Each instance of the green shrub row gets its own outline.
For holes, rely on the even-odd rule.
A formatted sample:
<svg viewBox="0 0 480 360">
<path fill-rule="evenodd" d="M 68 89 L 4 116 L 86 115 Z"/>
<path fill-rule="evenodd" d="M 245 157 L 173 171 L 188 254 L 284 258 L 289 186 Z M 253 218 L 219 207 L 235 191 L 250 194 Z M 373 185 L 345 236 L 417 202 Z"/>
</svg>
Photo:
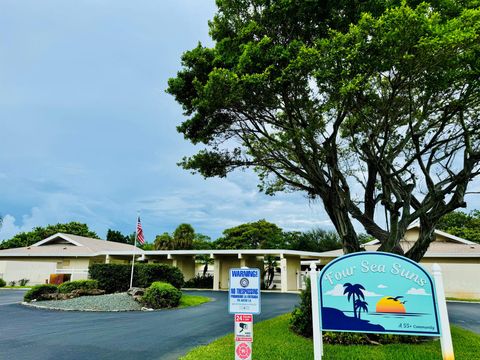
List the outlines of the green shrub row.
<svg viewBox="0 0 480 360">
<path fill-rule="evenodd" d="M 58 289 L 59 293 L 70 293 L 75 290 L 89 290 L 98 289 L 99 285 L 97 280 L 77 280 L 73 281 L 68 281 L 63 283 L 58 286 Z"/>
<path fill-rule="evenodd" d="M 0 279 L 0 287 L 5 287 L 6 286 L 6 282 L 1 278 Z"/>
<path fill-rule="evenodd" d="M 182 295 L 181 291 L 176 288 L 172 285 L 168 283 L 164 282 L 153 282 L 150 287 L 146 290 L 142 300 L 146 305 L 154 309 L 178 307 Z"/>
<path fill-rule="evenodd" d="M 24 296 L 24 301 L 29 302 L 33 300 L 35 300 L 41 297 L 42 295 L 56 293 L 58 292 L 58 289 L 56 285 L 50 284 L 44 284 L 42 285 L 36 285 L 31 288 Z"/>
<path fill-rule="evenodd" d="M 192 288 L 213 289 L 213 287 L 214 279 L 212 275 L 208 274 L 205 276 L 197 275 L 197 276 L 191 279 L 186 282 L 185 283 L 183 287 L 186 288 Z"/>
<path fill-rule="evenodd" d="M 104 290 L 108 293 L 123 292 L 128 290 L 130 283 L 131 265 L 125 264 L 92 264 L 89 268 L 90 278 L 98 281 L 99 288 Z M 138 287 L 146 288 L 156 281 L 162 281 L 172 284 L 175 288 L 179 289 L 183 286 L 184 282 L 183 274 L 178 268 L 163 264 L 135 264 L 134 271 L 133 286 Z"/>
</svg>

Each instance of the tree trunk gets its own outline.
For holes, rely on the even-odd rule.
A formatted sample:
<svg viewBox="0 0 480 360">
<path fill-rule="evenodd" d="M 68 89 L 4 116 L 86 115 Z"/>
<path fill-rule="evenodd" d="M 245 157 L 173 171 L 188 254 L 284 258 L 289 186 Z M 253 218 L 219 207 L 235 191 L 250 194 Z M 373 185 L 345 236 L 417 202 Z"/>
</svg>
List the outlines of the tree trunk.
<svg viewBox="0 0 480 360">
<path fill-rule="evenodd" d="M 417 262 L 421 260 L 426 252 L 431 242 L 435 240 L 435 235 L 434 233 L 436 224 L 432 222 L 425 218 L 420 218 L 420 230 L 419 237 L 412 248 L 408 250 L 405 256 Z"/>
</svg>

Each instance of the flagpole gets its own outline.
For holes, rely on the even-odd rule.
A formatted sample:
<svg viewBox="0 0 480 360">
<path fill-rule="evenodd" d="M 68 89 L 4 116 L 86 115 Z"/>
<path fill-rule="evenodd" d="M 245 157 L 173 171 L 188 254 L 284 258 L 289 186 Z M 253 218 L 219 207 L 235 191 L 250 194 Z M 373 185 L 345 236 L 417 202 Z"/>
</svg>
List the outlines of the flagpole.
<svg viewBox="0 0 480 360">
<path fill-rule="evenodd" d="M 133 286 L 133 279 L 134 269 L 135 257 L 136 247 L 136 243 L 138 232 L 137 228 L 136 226 L 134 241 L 134 248 L 135 246 L 134 252 L 132 258 L 131 276 L 130 279 L 130 290 Z M 137 223 L 138 225 L 139 216 L 137 216 Z"/>
</svg>

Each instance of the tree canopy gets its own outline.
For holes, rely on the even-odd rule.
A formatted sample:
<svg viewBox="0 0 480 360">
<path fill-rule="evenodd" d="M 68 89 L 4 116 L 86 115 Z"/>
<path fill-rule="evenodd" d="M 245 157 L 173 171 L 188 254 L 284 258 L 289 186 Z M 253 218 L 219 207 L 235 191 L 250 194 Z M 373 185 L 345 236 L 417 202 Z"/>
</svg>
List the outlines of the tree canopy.
<svg viewBox="0 0 480 360">
<path fill-rule="evenodd" d="M 321 229 L 311 229 L 313 230 L 302 232 L 290 232 L 284 233 L 285 241 L 288 245 L 288 248 L 294 250 L 317 252 L 321 252 L 339 249 L 342 247 L 340 238 L 336 232 L 332 231 L 328 231 Z"/>
<path fill-rule="evenodd" d="M 438 229 L 442 230 L 453 235 L 475 242 L 480 243 L 480 211 L 475 210 L 468 214 L 463 212 L 457 211 L 448 214 L 443 217 L 439 222 Z"/>
<path fill-rule="evenodd" d="M 48 237 L 57 233 L 63 233 L 94 238 L 99 238 L 96 233 L 90 230 L 86 224 L 75 222 L 72 222 L 63 224 L 59 223 L 55 225 L 48 225 L 45 227 L 37 227 L 29 232 L 22 232 L 16 235 L 11 239 L 3 241 L 0 245 L 0 249 L 4 249 L 29 246 Z"/>
<path fill-rule="evenodd" d="M 238 168 L 253 167 L 259 176 L 261 189 L 268 194 L 286 190 L 302 191 L 312 198 L 319 198 L 342 240 L 344 253 L 361 251 L 360 242 L 352 221 L 357 220 L 368 234 L 381 241 L 379 250 L 404 254 L 400 241 L 411 223 L 418 221 L 421 229 L 419 240 L 404 255 L 419 261 L 433 239 L 434 228 L 443 216 L 465 205 L 465 196 L 469 184 L 480 172 L 480 127 L 478 115 L 480 108 L 480 11 L 475 1 L 454 2 L 450 1 L 340 1 L 333 2 L 250 0 L 217 0 L 218 12 L 209 24 L 214 48 L 199 45 L 182 56 L 182 70 L 170 80 L 168 90 L 183 107 L 187 119 L 177 129 L 194 144 L 203 143 L 206 147 L 193 156 L 182 160 L 182 166 L 207 177 L 224 176 Z"/>
<path fill-rule="evenodd" d="M 215 247 L 218 249 L 260 249 L 258 248 L 268 249 L 285 248 L 283 240 L 283 233 L 280 227 L 263 219 L 255 222 L 246 223 L 227 229 L 223 231 L 223 236 L 215 241 Z"/>
<path fill-rule="evenodd" d="M 134 233 L 130 235 L 124 235 L 119 231 L 108 229 L 106 237 L 106 241 L 110 241 L 134 245 L 135 239 L 135 233 Z"/>
</svg>

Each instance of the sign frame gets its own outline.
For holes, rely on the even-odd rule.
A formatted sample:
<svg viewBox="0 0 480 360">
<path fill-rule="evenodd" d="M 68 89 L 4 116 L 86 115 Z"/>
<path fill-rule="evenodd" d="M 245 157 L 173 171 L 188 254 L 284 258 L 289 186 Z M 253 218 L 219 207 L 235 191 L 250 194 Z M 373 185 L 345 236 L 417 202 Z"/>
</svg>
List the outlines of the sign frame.
<svg viewBox="0 0 480 360">
<path fill-rule="evenodd" d="M 395 257 L 404 261 L 407 261 L 423 271 L 431 282 L 431 287 L 433 303 L 437 328 L 437 332 L 428 334 L 431 336 L 440 336 L 442 352 L 444 360 L 454 360 L 453 350 L 444 290 L 440 266 L 434 263 L 432 268 L 433 278 L 423 266 L 405 257 L 389 253 L 373 251 L 374 252 L 362 252 L 344 255 L 334 260 L 324 267 L 320 273 L 317 272 L 315 262 L 310 263 L 311 294 L 312 302 L 312 312 L 314 351 L 314 360 L 321 360 L 323 355 L 322 322 L 322 310 L 323 300 L 321 292 L 321 280 L 328 269 L 333 265 L 339 262 L 354 256 L 368 255 L 389 256 Z M 408 335 L 413 333 L 409 331 L 389 331 L 389 329 L 382 331 L 363 331 L 365 332 L 378 333 Z M 328 328 L 327 331 L 335 331 L 355 332 L 355 330 L 337 330 Z M 426 335 L 419 332 L 415 331 L 419 335 Z"/>
</svg>

